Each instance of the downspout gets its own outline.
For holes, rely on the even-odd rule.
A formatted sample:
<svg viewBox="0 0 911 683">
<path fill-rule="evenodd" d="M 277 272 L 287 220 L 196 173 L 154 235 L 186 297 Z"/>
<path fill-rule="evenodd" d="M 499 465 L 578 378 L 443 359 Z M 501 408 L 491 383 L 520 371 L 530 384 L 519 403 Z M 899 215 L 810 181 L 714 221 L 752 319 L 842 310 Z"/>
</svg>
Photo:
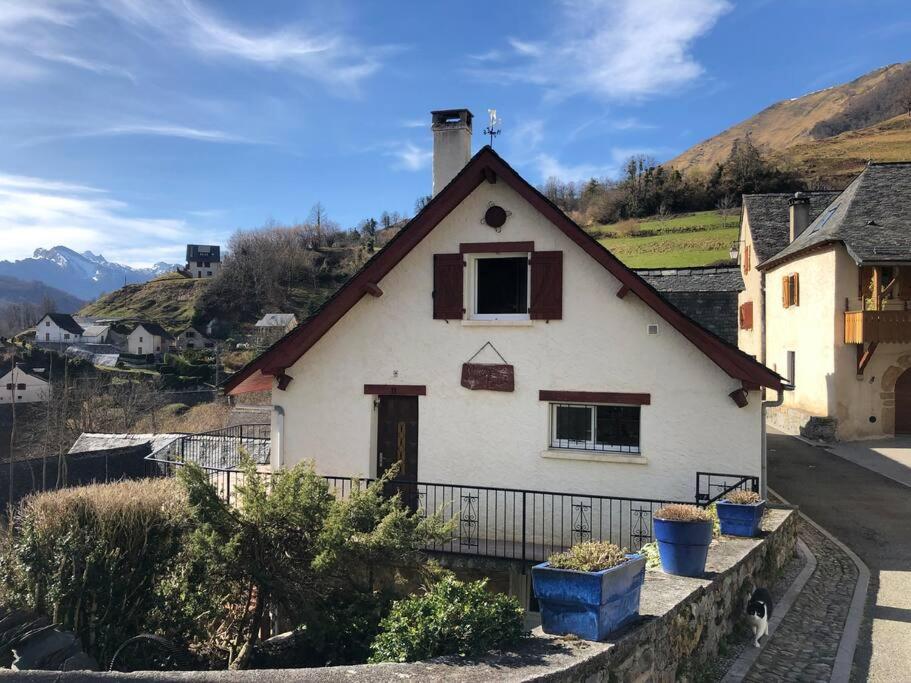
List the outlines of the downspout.
<svg viewBox="0 0 911 683">
<path fill-rule="evenodd" d="M 763 500 L 767 499 L 767 473 L 768 469 L 767 460 L 767 440 L 766 417 L 766 408 L 780 407 L 783 403 L 785 391 L 792 391 L 795 386 L 788 384 L 782 384 L 782 388 L 778 390 L 776 399 L 772 400 L 763 400 L 761 404 L 762 410 L 761 416 L 762 420 L 761 431 L 761 462 L 760 485 L 760 495 Z"/>
<path fill-rule="evenodd" d="M 284 466 L 283 449 L 284 421 L 284 411 L 283 406 L 273 405 L 272 409 L 274 414 L 273 425 L 274 437 L 271 451 L 272 457 L 270 458 L 274 471 L 280 470 Z"/>
</svg>

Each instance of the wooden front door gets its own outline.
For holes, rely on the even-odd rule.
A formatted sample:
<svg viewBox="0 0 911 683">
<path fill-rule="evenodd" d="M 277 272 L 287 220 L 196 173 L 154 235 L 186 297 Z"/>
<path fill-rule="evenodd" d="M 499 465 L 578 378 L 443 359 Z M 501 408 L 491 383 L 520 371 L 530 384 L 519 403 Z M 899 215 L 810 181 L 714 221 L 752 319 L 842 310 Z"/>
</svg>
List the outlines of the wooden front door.
<svg viewBox="0 0 911 683">
<path fill-rule="evenodd" d="M 377 450 L 377 472 L 380 477 L 397 464 L 397 470 L 392 480 L 402 482 L 415 482 L 418 476 L 418 396 L 381 396 L 378 411 Z M 389 494 L 399 492 L 406 503 L 415 510 L 417 504 L 417 487 L 398 484 L 388 486 Z"/>
<path fill-rule="evenodd" d="M 895 434 L 911 434 L 911 370 L 905 370 L 903 374 L 899 376 L 895 386 Z"/>
</svg>

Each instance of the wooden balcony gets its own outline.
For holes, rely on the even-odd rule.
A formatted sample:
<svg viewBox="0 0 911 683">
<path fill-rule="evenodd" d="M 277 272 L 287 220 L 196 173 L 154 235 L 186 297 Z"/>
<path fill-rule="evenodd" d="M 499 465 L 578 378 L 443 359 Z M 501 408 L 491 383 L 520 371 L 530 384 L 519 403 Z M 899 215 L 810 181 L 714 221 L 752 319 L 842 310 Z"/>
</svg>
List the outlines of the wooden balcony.
<svg viewBox="0 0 911 683">
<path fill-rule="evenodd" d="M 893 311 L 845 311 L 845 343 L 852 344 L 879 343 L 911 343 L 911 311 L 897 310 Z"/>
</svg>

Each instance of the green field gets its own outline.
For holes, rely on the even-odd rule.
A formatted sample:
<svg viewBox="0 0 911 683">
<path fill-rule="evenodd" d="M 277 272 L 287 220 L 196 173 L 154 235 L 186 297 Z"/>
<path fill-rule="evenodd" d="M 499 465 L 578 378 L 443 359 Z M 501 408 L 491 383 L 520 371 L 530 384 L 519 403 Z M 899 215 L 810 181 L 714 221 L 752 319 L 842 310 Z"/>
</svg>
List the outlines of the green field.
<svg viewBox="0 0 911 683">
<path fill-rule="evenodd" d="M 665 219 L 654 218 L 600 226 L 589 228 L 594 234 L 617 233 L 616 237 L 600 237 L 598 241 L 609 249 L 628 266 L 638 268 L 700 266 L 729 260 L 729 250 L 732 243 L 736 241 L 739 227 L 739 213 L 736 209 L 723 216 L 719 211 L 706 211 L 669 217 Z M 630 232 L 645 232 L 656 233 L 645 236 L 630 235 Z"/>
</svg>

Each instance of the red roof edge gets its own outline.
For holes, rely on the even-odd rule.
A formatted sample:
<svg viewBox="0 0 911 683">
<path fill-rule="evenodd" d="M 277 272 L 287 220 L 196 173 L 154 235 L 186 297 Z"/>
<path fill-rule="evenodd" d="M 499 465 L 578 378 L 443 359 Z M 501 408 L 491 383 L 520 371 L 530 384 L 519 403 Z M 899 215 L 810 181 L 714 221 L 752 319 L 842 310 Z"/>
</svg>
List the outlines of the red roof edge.
<svg viewBox="0 0 911 683">
<path fill-rule="evenodd" d="M 491 170 L 657 313 L 730 376 L 745 383 L 781 390 L 783 381 L 780 376 L 686 316 L 666 300 L 644 280 L 620 262 L 616 257 L 526 181 L 489 146 L 484 146 L 468 163 L 458 175 L 419 212 L 382 250 L 378 252 L 307 321 L 281 339 L 222 384 L 226 394 L 237 394 L 271 389 L 273 377 L 291 366 L 364 296 L 370 283 L 377 283 L 389 272 L 442 220 L 483 181 L 485 169 Z"/>
</svg>

